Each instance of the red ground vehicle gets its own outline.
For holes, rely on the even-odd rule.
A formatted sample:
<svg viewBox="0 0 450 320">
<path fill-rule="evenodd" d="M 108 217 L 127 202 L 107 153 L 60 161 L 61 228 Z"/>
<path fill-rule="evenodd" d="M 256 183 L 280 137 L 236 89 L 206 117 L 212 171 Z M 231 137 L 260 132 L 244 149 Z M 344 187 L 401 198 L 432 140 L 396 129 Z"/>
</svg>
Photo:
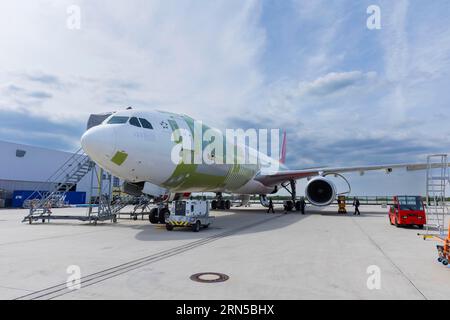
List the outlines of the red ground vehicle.
<svg viewBox="0 0 450 320">
<path fill-rule="evenodd" d="M 426 217 L 424 205 L 421 196 L 396 196 L 393 198 L 394 202 L 394 206 L 390 206 L 389 217 L 390 224 L 398 227 L 403 226 L 410 226 L 415 225 L 421 229 L 423 228 L 426 223 Z"/>
</svg>

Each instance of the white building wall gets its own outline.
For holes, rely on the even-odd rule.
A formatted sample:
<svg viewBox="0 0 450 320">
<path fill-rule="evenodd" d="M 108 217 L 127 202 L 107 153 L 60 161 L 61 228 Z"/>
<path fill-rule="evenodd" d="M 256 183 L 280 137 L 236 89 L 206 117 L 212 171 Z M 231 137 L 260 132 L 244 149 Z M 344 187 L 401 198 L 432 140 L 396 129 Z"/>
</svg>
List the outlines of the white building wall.
<svg viewBox="0 0 450 320">
<path fill-rule="evenodd" d="M 45 183 L 51 175 L 71 157 L 73 153 L 14 143 L 0 141 L 0 189 L 6 190 L 9 197 L 14 190 L 34 190 L 41 188 L 44 190 L 49 188 L 49 184 Z M 89 196 L 91 179 L 90 171 L 77 185 L 77 191 L 86 192 L 87 197 Z M 15 154 L 22 151 L 26 152 L 23 157 L 19 157 Z M 97 186 L 97 179 L 94 179 L 94 187 Z"/>
<path fill-rule="evenodd" d="M 0 141 L 0 179 L 5 180 L 34 181 L 40 182 L 45 181 L 67 160 L 71 157 L 71 153 L 26 145 Z M 17 157 L 15 151 L 21 150 L 25 151 L 24 157 Z"/>
</svg>

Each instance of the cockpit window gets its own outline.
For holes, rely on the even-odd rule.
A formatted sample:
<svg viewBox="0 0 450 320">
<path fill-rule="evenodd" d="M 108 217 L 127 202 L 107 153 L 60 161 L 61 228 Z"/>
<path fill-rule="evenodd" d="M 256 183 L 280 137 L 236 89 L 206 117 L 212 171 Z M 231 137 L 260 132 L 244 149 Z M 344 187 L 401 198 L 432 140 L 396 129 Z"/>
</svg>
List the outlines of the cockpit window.
<svg viewBox="0 0 450 320">
<path fill-rule="evenodd" d="M 152 124 L 151 126 L 150 122 L 145 119 L 141 118 L 139 118 L 140 122 L 141 122 L 142 126 L 143 127 L 147 129 L 153 129 Z"/>
<path fill-rule="evenodd" d="M 138 127 L 142 127 L 141 126 L 138 119 L 139 118 L 133 117 L 131 119 L 130 117 L 129 123 L 134 126 Z"/>
<path fill-rule="evenodd" d="M 129 118 L 130 117 L 122 116 L 114 116 L 106 123 L 111 124 L 123 124 L 127 122 Z"/>
</svg>

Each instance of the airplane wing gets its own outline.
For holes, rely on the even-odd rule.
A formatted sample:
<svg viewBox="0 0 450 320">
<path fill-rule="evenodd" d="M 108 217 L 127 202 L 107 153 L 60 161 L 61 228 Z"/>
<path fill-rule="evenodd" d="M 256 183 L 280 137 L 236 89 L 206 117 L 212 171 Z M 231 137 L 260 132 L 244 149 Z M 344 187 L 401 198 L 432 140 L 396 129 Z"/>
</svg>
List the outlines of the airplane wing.
<svg viewBox="0 0 450 320">
<path fill-rule="evenodd" d="M 428 164 L 426 163 L 418 163 L 414 164 L 403 164 L 381 165 L 358 166 L 350 167 L 327 167 L 293 170 L 282 170 L 274 172 L 261 172 L 255 179 L 266 185 L 275 185 L 292 179 L 296 180 L 329 173 L 340 173 L 357 172 L 364 173 L 365 171 L 386 170 L 391 171 L 395 169 L 404 168 L 408 171 L 427 170 Z M 436 169 L 442 166 L 436 163 L 431 166 Z"/>
</svg>

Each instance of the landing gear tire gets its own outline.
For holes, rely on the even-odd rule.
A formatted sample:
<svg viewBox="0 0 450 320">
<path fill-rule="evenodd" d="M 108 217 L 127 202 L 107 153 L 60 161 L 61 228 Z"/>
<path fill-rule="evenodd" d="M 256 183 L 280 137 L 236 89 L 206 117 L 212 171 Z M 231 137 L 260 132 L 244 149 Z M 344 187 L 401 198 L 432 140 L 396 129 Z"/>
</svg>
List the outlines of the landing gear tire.
<svg viewBox="0 0 450 320">
<path fill-rule="evenodd" d="M 159 212 L 159 223 L 164 224 L 165 224 L 166 215 L 169 215 L 169 210 L 166 208 L 162 208 Z"/>
<path fill-rule="evenodd" d="M 114 215 L 112 221 L 113 223 L 117 223 L 117 217 L 118 216 Z"/>
<path fill-rule="evenodd" d="M 149 214 L 149 220 L 151 224 L 157 224 L 158 222 L 158 210 L 157 208 L 153 208 L 153 210 L 152 208 Z"/>
<path fill-rule="evenodd" d="M 443 259 L 442 262 L 443 265 L 446 266 L 449 264 L 449 263 L 447 259 Z"/>
<path fill-rule="evenodd" d="M 286 201 L 286 203 L 284 205 L 285 210 L 288 212 L 292 211 L 294 207 L 294 206 L 293 202 L 289 200 L 290 201 Z"/>
<path fill-rule="evenodd" d="M 195 232 L 199 232 L 200 230 L 201 225 L 200 221 L 196 221 L 196 223 L 192 225 L 192 231 Z"/>
<path fill-rule="evenodd" d="M 211 204 L 211 208 L 212 210 L 216 210 L 217 208 L 217 200 L 212 200 Z"/>
<path fill-rule="evenodd" d="M 301 205 L 300 201 L 296 201 L 295 203 L 295 207 L 296 211 L 301 211 Z"/>
<path fill-rule="evenodd" d="M 168 231 L 172 231 L 174 229 L 173 225 L 169 224 L 166 224 L 166 228 Z"/>
</svg>

